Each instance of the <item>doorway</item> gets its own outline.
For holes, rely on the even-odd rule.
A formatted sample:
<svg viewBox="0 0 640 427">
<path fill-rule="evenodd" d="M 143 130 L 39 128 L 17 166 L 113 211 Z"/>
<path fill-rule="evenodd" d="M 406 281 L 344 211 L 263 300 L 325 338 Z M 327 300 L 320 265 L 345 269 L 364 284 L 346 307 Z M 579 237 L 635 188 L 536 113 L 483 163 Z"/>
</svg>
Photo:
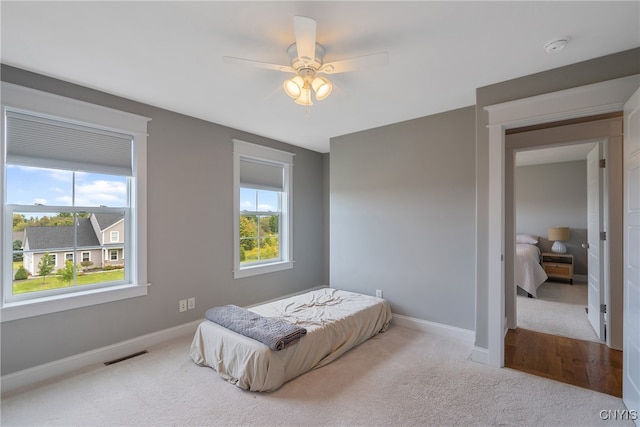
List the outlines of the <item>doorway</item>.
<svg viewBox="0 0 640 427">
<path fill-rule="evenodd" d="M 616 350 L 622 350 L 622 287 L 621 274 L 622 266 L 619 262 L 622 252 L 621 224 L 622 220 L 622 129 L 623 119 L 620 111 L 603 115 L 588 116 L 575 119 L 568 124 L 564 122 L 552 122 L 532 128 L 514 129 L 508 132 L 505 137 L 505 310 L 508 329 L 517 328 L 517 294 L 515 288 L 513 266 L 516 262 L 514 241 L 519 230 L 516 223 L 515 200 L 515 187 L 516 153 L 523 152 L 531 153 L 543 149 L 555 148 L 552 154 L 556 156 L 584 156 L 585 161 L 598 145 L 608 147 L 601 153 L 608 163 L 603 170 L 602 225 L 600 230 L 607 233 L 607 239 L 600 242 L 596 232 L 587 235 L 590 206 L 584 206 L 584 219 L 572 223 L 576 214 L 567 203 L 562 209 L 560 199 L 555 199 L 555 204 L 565 212 L 557 218 L 564 223 L 553 223 L 554 217 L 548 216 L 538 227 L 539 234 L 545 234 L 546 227 L 578 224 L 573 231 L 576 238 L 570 242 L 574 247 L 586 242 L 599 242 L 603 248 L 597 258 L 590 260 L 592 268 L 597 263 L 602 266 L 602 303 L 606 306 L 608 324 L 607 345 Z M 582 271 L 578 270 L 592 282 L 592 269 L 588 267 L 587 252 L 574 248 L 573 256 L 577 264 L 582 264 Z M 541 251 L 549 251 L 551 243 L 546 239 L 546 235 L 541 237 Z M 590 296 L 590 305 L 599 307 L 601 302 L 593 303 Z M 569 179 L 569 175 L 558 173 L 558 177 Z M 552 186 L 554 182 L 546 181 L 546 187 Z M 565 197 L 569 197 L 570 191 L 565 189 Z M 568 153 L 570 147 L 574 147 L 573 154 Z M 556 187 L 560 190 L 561 184 L 557 183 Z M 553 200 L 549 194 L 549 201 Z"/>
<path fill-rule="evenodd" d="M 589 187 L 594 186 L 598 190 L 599 180 L 589 182 L 587 174 L 587 159 L 600 142 L 596 141 L 549 147 L 537 146 L 532 149 L 520 150 L 515 153 L 514 182 L 514 214 L 516 237 L 515 278 L 517 327 L 540 332 L 596 342 L 602 342 L 589 322 L 586 309 L 588 305 L 588 277 L 595 276 L 594 266 L 598 262 L 589 262 L 587 246 L 589 217 Z M 562 241 L 563 253 L 555 253 L 552 248 L 554 241 L 549 239 L 549 231 L 557 230 L 555 226 L 563 226 L 568 238 Z M 596 285 L 598 281 L 592 280 L 592 284 Z"/>
<path fill-rule="evenodd" d="M 505 186 L 504 173 L 507 160 L 505 156 L 505 129 L 532 124 L 546 123 L 561 119 L 583 117 L 589 114 L 608 113 L 624 109 L 626 117 L 637 117 L 640 110 L 639 76 L 635 75 L 514 101 L 484 107 L 488 114 L 489 145 L 488 150 L 487 238 L 486 246 L 487 272 L 486 276 L 487 296 L 487 350 L 485 356 L 479 349 L 473 354 L 490 365 L 498 367 L 504 366 L 504 338 L 507 303 L 513 311 L 514 290 L 505 285 L 505 272 L 513 258 L 513 230 L 505 226 Z M 630 298 L 623 299 L 623 291 L 634 292 L 634 296 L 640 293 L 623 282 L 623 271 L 637 279 L 638 271 L 631 268 L 623 268 L 629 257 L 629 250 L 621 253 L 617 244 L 610 244 L 610 304 L 624 307 L 627 312 L 637 312 L 638 304 Z M 640 130 L 635 126 L 627 126 L 632 122 L 625 120 L 626 132 L 633 143 L 618 161 L 621 166 L 623 161 L 628 163 L 627 169 L 636 173 L 640 168 L 635 166 Z M 625 240 L 628 249 L 637 251 L 637 241 L 630 243 L 630 228 L 622 229 L 622 211 L 619 219 L 614 219 L 612 212 L 610 223 L 612 227 L 608 235 L 611 243 Z M 623 399 L 629 407 L 638 407 L 640 392 L 636 377 L 625 369 L 625 389 Z M 629 362 L 638 360 L 638 346 L 636 340 L 632 342 L 637 347 L 628 347 L 623 364 L 625 368 L 632 366 Z M 615 178 L 637 188 L 640 175 L 628 174 Z M 637 331 L 637 326 L 626 316 L 626 331 Z M 623 321 L 612 315 L 609 320 L 613 332 L 615 323 Z M 612 348 L 616 344 L 611 333 L 610 338 Z M 625 338 L 634 340 L 634 337 L 625 332 Z M 506 319 L 508 324 L 514 321 L 512 316 Z M 621 201 L 624 195 L 617 195 Z M 629 202 L 629 195 L 623 199 Z M 619 139 L 623 139 L 621 131 Z"/>
</svg>

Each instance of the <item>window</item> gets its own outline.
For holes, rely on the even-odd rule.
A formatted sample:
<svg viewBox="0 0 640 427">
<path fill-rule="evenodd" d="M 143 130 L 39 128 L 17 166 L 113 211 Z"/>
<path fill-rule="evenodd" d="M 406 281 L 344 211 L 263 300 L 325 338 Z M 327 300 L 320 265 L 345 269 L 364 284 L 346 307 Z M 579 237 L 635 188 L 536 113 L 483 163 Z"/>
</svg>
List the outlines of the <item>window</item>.
<svg viewBox="0 0 640 427">
<path fill-rule="evenodd" d="M 236 278 L 293 268 L 291 237 L 291 187 L 293 154 L 237 140 L 234 140 L 234 175 L 235 195 L 234 206 L 235 210 L 234 225 L 234 277 Z"/>
<path fill-rule="evenodd" d="M 118 259 L 118 251 L 116 250 L 110 250 L 109 253 L 109 260 L 113 261 L 117 261 Z"/>
<path fill-rule="evenodd" d="M 119 232 L 117 231 L 111 231 L 110 234 L 110 241 L 111 243 L 115 243 L 119 242 Z"/>
<path fill-rule="evenodd" d="M 2 167 L 0 181 L 4 196 L 2 214 L 3 239 L 2 244 L 2 294 L 1 305 L 2 321 L 11 320 L 138 296 L 146 294 L 146 140 L 147 118 L 2 82 Z M 115 235 L 120 247 L 129 248 L 134 257 L 114 271 L 102 271 L 103 265 L 93 265 L 91 252 L 95 252 L 98 260 L 103 243 L 100 234 L 115 224 L 120 228 Z M 22 246 L 13 245 L 13 236 L 21 236 Z M 82 265 L 74 265 L 77 254 L 81 254 Z M 87 268 L 93 269 L 90 275 L 83 275 Z M 23 275 L 13 273 L 24 270 Z"/>
</svg>

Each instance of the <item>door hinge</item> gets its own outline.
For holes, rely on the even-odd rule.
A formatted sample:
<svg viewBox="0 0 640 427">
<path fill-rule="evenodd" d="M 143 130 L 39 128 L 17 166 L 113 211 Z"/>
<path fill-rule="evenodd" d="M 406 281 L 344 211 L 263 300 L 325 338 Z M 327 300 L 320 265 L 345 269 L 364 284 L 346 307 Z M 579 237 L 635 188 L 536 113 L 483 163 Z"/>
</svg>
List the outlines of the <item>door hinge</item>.
<svg viewBox="0 0 640 427">
<path fill-rule="evenodd" d="M 606 168 L 606 159 L 600 159 L 599 162 L 599 167 L 602 168 Z"/>
<path fill-rule="evenodd" d="M 605 241 L 606 239 L 606 231 L 602 231 L 604 232 L 600 232 L 600 240 Z"/>
<path fill-rule="evenodd" d="M 606 314 L 607 310 L 607 308 L 606 304 L 601 304 L 600 307 L 600 312 Z"/>
</svg>

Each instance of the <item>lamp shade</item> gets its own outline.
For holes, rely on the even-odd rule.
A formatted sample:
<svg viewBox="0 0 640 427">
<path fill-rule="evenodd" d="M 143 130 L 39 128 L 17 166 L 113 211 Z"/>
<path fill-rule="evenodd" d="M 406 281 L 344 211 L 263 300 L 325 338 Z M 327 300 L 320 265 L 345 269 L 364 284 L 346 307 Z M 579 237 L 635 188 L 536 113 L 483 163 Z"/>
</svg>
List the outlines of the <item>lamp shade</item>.
<svg viewBox="0 0 640 427">
<path fill-rule="evenodd" d="M 332 90 L 332 85 L 328 80 L 321 77 L 316 77 L 312 82 L 312 87 L 315 93 L 317 100 L 323 100 L 328 97 Z"/>
<path fill-rule="evenodd" d="M 311 97 L 311 89 L 308 87 L 302 87 L 301 92 L 300 96 L 295 100 L 295 103 L 300 105 L 309 106 L 313 105 L 313 103 Z"/>
<path fill-rule="evenodd" d="M 294 78 L 283 81 L 283 88 L 286 94 L 292 98 L 296 99 L 300 97 L 304 83 L 303 79 L 299 76 L 295 76 Z"/>
<path fill-rule="evenodd" d="M 570 236 L 570 227 L 549 227 L 548 230 L 548 240 L 553 241 L 564 241 L 569 240 Z"/>
</svg>

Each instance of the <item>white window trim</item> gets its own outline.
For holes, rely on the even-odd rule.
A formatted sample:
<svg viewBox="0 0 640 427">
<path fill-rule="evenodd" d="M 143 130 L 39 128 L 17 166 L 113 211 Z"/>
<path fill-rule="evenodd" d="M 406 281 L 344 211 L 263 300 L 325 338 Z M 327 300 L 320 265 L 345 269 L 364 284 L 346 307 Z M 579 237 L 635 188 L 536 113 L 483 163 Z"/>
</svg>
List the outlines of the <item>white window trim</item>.
<svg viewBox="0 0 640 427">
<path fill-rule="evenodd" d="M 234 224 L 233 228 L 234 248 L 234 263 L 233 274 L 235 279 L 284 270 L 293 269 L 292 230 L 292 181 L 293 158 L 294 154 L 279 150 L 243 141 L 234 139 L 234 163 L 233 167 L 234 197 Z M 240 266 L 240 238 L 239 231 L 240 211 L 239 207 L 240 201 L 240 158 L 247 158 L 274 162 L 282 165 L 284 169 L 284 183 L 282 195 L 282 202 L 281 223 L 286 225 L 279 230 L 279 236 L 281 259 L 277 261 L 245 266 Z"/>
<path fill-rule="evenodd" d="M 119 232 L 117 231 L 110 231 L 110 243 L 118 243 L 119 241 Z"/>
<path fill-rule="evenodd" d="M 135 258 L 131 265 L 131 283 L 122 285 L 7 303 L 0 288 L 0 321 L 4 322 L 146 295 L 147 291 L 147 214 L 147 124 L 150 118 L 97 105 L 5 82 L 1 82 L 1 96 L 0 128 L 4 130 L 4 117 L 7 109 L 38 113 L 54 117 L 63 117 L 71 122 L 90 123 L 94 126 L 108 130 L 130 134 L 134 136 L 134 162 L 135 188 L 130 189 L 132 203 L 130 209 L 132 217 L 136 220 L 131 222 L 131 248 Z M 7 214 L 3 204 L 0 211 L 3 240 L 0 244 L 0 259 L 4 265 L 11 259 L 11 252 L 7 253 L 13 235 L 11 223 L 5 219 Z M 0 186 L 3 203 L 6 199 L 5 190 L 5 141 L 3 132 L 0 148 L 1 163 Z M 2 272 L 2 280 L 11 280 L 11 268 Z"/>
</svg>

